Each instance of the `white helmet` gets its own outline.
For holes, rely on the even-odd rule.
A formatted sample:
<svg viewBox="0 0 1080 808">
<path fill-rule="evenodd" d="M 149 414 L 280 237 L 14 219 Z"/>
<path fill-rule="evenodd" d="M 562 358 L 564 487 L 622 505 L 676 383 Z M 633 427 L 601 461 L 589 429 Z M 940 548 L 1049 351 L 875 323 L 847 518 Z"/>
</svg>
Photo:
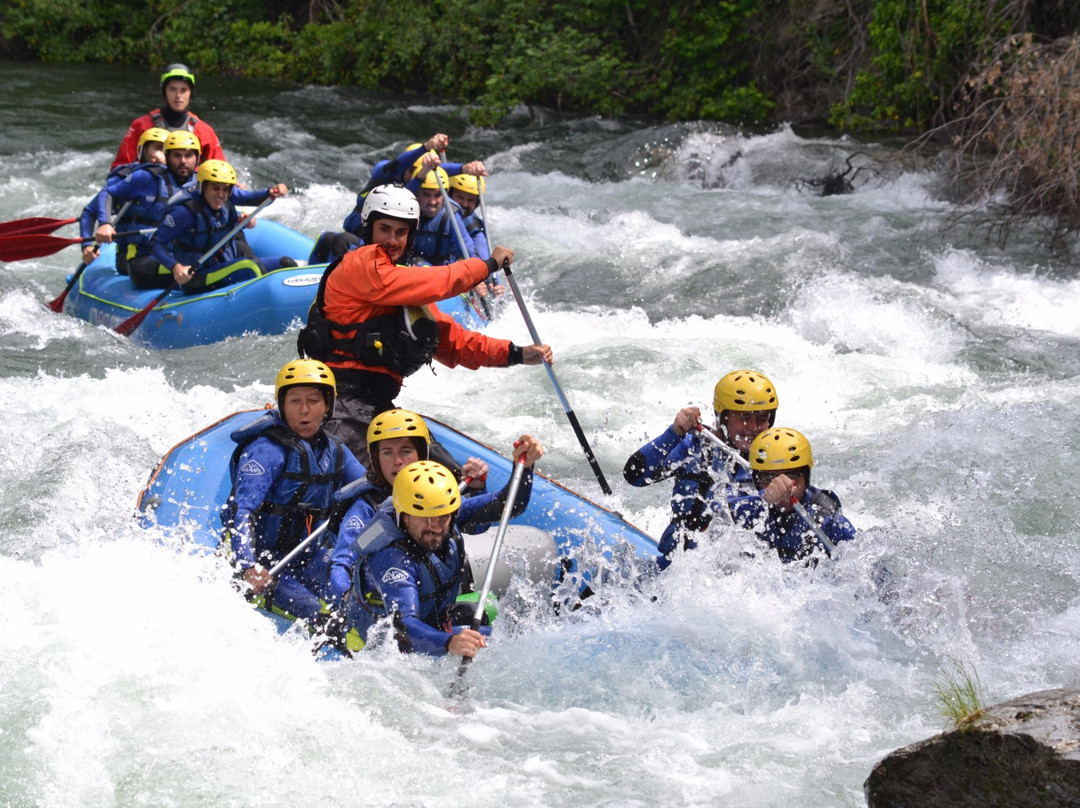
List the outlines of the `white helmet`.
<svg viewBox="0 0 1080 808">
<path fill-rule="evenodd" d="M 419 223 L 420 213 L 418 201 L 412 192 L 399 185 L 389 184 L 376 187 L 367 194 L 362 210 L 362 226 L 367 227 L 371 222 L 371 215 L 378 214 L 382 217 L 387 217 L 412 222 L 415 228 Z"/>
</svg>

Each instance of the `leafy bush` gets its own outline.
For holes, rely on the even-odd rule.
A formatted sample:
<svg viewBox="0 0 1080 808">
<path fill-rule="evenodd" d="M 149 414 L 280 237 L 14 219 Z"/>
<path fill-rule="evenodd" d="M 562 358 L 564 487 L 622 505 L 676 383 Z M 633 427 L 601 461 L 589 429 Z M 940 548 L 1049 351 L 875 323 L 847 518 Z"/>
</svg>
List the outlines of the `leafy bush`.
<svg viewBox="0 0 1080 808">
<path fill-rule="evenodd" d="M 878 0 L 874 4 L 868 27 L 873 54 L 869 66 L 858 72 L 854 88 L 848 97 L 834 108 L 832 123 L 853 127 L 900 128 L 923 127 L 944 121 L 960 77 L 1003 36 L 1010 32 L 1015 22 L 1016 5 L 1010 0 L 989 0 L 980 4 L 969 0 Z"/>
<path fill-rule="evenodd" d="M 954 147 L 952 162 L 958 186 L 969 189 L 964 200 L 972 205 L 967 218 L 984 227 L 1003 245 L 1016 228 L 1033 226 L 1044 242 L 1055 251 L 1064 251 L 1080 232 L 1080 90 L 1075 77 L 1080 74 L 1080 35 L 1040 44 L 1030 35 L 1011 37 L 1001 43 L 984 68 L 970 77 L 964 86 L 965 94 L 947 131 Z M 1004 195 L 985 206 L 986 198 L 999 190 Z"/>
</svg>

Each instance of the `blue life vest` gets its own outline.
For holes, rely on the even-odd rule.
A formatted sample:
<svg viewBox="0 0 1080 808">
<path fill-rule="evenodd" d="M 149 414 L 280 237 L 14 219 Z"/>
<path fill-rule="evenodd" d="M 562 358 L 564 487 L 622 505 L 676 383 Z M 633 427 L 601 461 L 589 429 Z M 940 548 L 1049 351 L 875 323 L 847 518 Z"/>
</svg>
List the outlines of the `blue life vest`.
<svg viewBox="0 0 1080 808">
<path fill-rule="evenodd" d="M 144 171 L 154 176 L 157 181 L 157 190 L 153 197 L 141 196 L 133 200 L 124 215 L 114 225 L 114 229 L 118 232 L 155 227 L 161 224 L 170 203 L 176 196 L 194 185 L 194 177 L 181 185 L 167 168 L 158 164 L 143 164 L 136 166 L 135 170 Z M 128 236 L 118 237 L 115 242 L 119 245 L 136 245 L 137 251 L 128 250 L 129 256 L 150 254 L 149 244 L 152 234 L 135 234 Z M 118 179 L 126 175 L 119 173 L 127 166 L 122 166 L 114 171 Z M 114 208 L 124 203 L 117 199 L 113 204 Z M 133 175 L 134 169 L 127 172 L 127 176 Z M 110 181 L 114 177 L 110 173 Z"/>
<path fill-rule="evenodd" d="M 384 503 L 367 528 L 357 538 L 351 548 L 359 559 L 353 568 L 353 586 L 349 598 L 358 602 L 372 622 L 386 614 L 384 606 L 368 575 L 367 560 L 381 550 L 391 547 L 398 549 L 417 565 L 419 572 L 417 583 L 419 606 L 417 618 L 429 626 L 449 630 L 449 614 L 461 589 L 465 558 L 464 541 L 454 519 L 443 557 L 436 553 L 427 553 L 394 524 L 394 511 L 388 503 Z"/>
<path fill-rule="evenodd" d="M 457 260 L 462 260 L 471 256 L 461 254 L 461 250 L 451 218 L 459 209 L 456 203 L 451 201 L 448 206 L 445 202 L 437 215 L 419 225 L 413 245 L 412 252 L 415 259 L 426 261 L 435 266 L 442 266 Z"/>
<path fill-rule="evenodd" d="M 191 189 L 172 201 L 171 205 L 180 205 L 188 209 L 194 216 L 194 230 L 187 230 L 173 241 L 173 253 L 180 264 L 195 265 L 209 248 L 222 239 L 238 222 L 238 215 L 231 201 L 227 201 L 220 211 L 214 211 L 195 190 Z M 224 246 L 214 255 L 209 257 L 203 266 L 208 267 L 231 262 L 241 257 L 238 245 L 244 242 L 243 235 L 239 235 Z"/>
<path fill-rule="evenodd" d="M 230 476 L 235 482 L 240 458 L 247 445 L 259 437 L 268 438 L 286 449 L 286 461 L 284 469 L 255 513 L 251 541 L 256 554 L 268 553 L 274 560 L 284 556 L 305 538 L 313 526 L 328 517 L 333 492 L 342 486 L 345 457 L 343 444 L 335 437 L 322 432 L 314 439 L 316 444 L 325 442 L 318 451 L 312 443 L 301 439 L 284 424 L 276 411 L 271 411 L 245 427 L 232 433 L 231 437 L 238 445 L 230 461 Z M 235 483 L 222 517 L 227 528 L 232 527 L 236 512 Z M 308 548 L 307 552 L 314 554 L 314 548 Z"/>
</svg>

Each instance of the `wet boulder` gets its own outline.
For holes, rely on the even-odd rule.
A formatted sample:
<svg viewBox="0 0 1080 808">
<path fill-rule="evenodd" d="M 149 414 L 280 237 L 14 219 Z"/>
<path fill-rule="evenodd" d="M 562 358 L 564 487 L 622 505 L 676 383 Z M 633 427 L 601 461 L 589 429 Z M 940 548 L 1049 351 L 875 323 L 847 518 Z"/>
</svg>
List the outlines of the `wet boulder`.
<svg viewBox="0 0 1080 808">
<path fill-rule="evenodd" d="M 1012 808 L 1080 808 L 1080 689 L 1057 689 L 1033 693 L 990 707 L 977 719 L 962 727 L 894 751 L 876 765 L 863 786 L 869 808 L 991 808 L 997 806 Z"/>
</svg>

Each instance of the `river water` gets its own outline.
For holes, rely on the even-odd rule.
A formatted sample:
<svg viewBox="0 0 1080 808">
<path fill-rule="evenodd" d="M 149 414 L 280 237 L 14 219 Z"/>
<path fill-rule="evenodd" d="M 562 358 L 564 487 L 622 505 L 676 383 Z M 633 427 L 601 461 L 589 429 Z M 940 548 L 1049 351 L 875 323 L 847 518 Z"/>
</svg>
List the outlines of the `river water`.
<svg viewBox="0 0 1080 808">
<path fill-rule="evenodd" d="M 953 212 L 931 167 L 895 158 L 895 144 L 792 132 L 741 134 L 718 126 L 561 118 L 544 110 L 520 110 L 496 131 L 470 128 L 457 108 L 376 97 L 351 90 L 200 78 L 194 108 L 213 124 L 243 180 L 256 187 L 283 180 L 294 192 L 266 214 L 310 235 L 339 226 L 374 161 L 439 130 L 451 135 L 450 159 L 483 158 L 491 173 L 486 201 L 493 239 L 517 250 L 515 269 L 540 335 L 556 350 L 556 370 L 615 494 L 601 500 L 656 537 L 666 524 L 668 484 L 633 490 L 620 479 L 624 459 L 690 402 L 708 410 L 713 383 L 731 368 L 757 367 L 778 385 L 781 424 L 802 430 L 814 444 L 814 483 L 836 490 L 860 535 L 839 560 L 811 570 L 740 557 L 748 538 L 724 532 L 642 590 L 611 585 L 587 608 L 558 618 L 521 595 L 470 672 L 465 703 L 447 700 L 454 663 L 373 651 L 353 661 L 315 662 L 301 639 L 280 635 L 233 593 L 214 560 L 180 553 L 133 524 L 135 500 L 155 462 L 176 442 L 229 412 L 269 402 L 276 368 L 294 356 L 294 335 L 240 338 L 194 349 L 158 353 L 46 308 L 78 261 L 75 249 L 3 266 L 0 276 L 0 468 L 0 804 L 14 806 L 213 805 L 601 805 L 860 806 L 867 773 L 885 753 L 947 727 L 934 698 L 943 665 L 974 670 L 989 701 L 1076 682 L 1080 632 L 1078 513 L 1071 453 L 1079 435 L 1080 284 L 1021 236 L 1006 252 L 943 225 Z M 76 216 L 98 186 L 128 122 L 157 103 L 154 73 L 137 69 L 0 64 L 0 219 Z M 601 494 L 542 369 L 447 370 L 412 376 L 398 401 L 505 449 L 524 430 L 545 442 L 541 471 L 593 498 Z M 796 181 L 822 177 L 858 150 L 855 194 L 820 198 L 799 189 Z M 523 320 L 511 309 L 489 326 L 490 333 L 527 343 Z"/>
</svg>

